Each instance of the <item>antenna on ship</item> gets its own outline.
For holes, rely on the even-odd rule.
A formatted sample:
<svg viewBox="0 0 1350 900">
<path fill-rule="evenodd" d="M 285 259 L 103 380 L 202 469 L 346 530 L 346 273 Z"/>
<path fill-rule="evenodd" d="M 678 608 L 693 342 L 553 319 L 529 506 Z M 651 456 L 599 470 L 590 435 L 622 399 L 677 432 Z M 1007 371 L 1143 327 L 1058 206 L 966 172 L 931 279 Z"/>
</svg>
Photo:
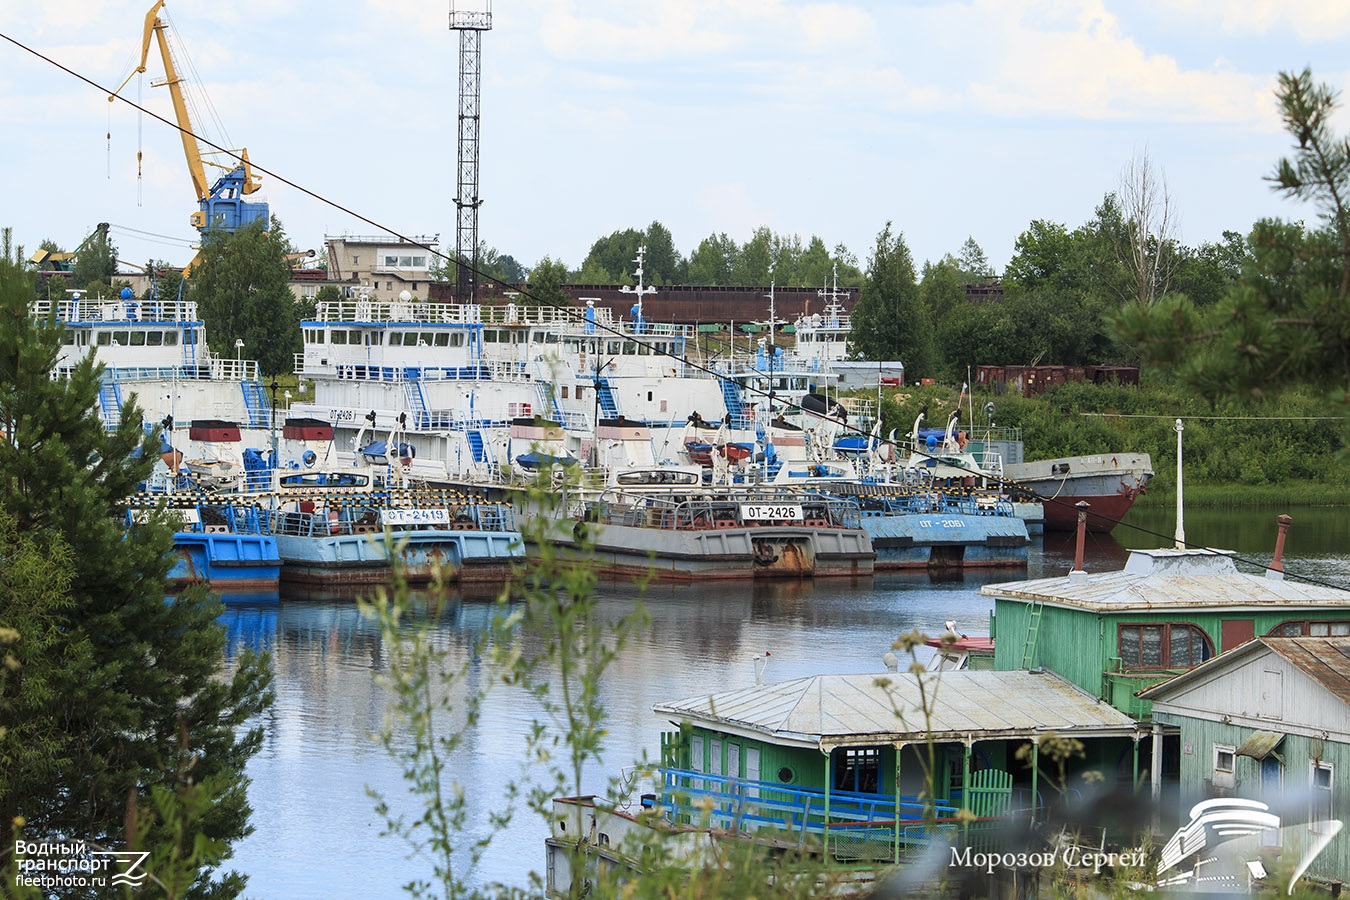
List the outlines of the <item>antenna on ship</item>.
<svg viewBox="0 0 1350 900">
<path fill-rule="evenodd" d="M 849 296 L 849 291 L 844 291 L 841 295 L 837 286 L 837 262 L 832 266 L 832 287 L 829 291 L 823 288 L 817 294 L 828 301 L 824 311 L 826 315 L 826 324 L 832 327 L 838 327 L 844 310 L 841 301 Z"/>
<path fill-rule="evenodd" d="M 492 28 L 491 0 L 486 0 L 487 11 L 456 10 L 455 0 L 451 0 L 449 15 L 449 28 L 459 32 L 460 41 L 457 194 L 455 198 L 457 213 L 456 242 L 456 300 L 461 303 L 476 303 L 476 273 L 478 266 L 478 207 L 482 204 L 478 194 L 478 179 L 481 76 L 481 33 Z"/>
<path fill-rule="evenodd" d="M 633 308 L 635 333 L 642 333 L 644 321 L 642 307 L 642 299 L 644 295 L 653 293 L 658 289 L 654 286 L 644 287 L 643 279 L 644 273 L 645 246 L 640 246 L 637 252 L 637 257 L 633 260 L 637 265 L 635 272 L 637 283 L 636 289 L 629 285 L 624 285 L 619 289 L 623 294 L 636 294 L 636 303 Z"/>
</svg>

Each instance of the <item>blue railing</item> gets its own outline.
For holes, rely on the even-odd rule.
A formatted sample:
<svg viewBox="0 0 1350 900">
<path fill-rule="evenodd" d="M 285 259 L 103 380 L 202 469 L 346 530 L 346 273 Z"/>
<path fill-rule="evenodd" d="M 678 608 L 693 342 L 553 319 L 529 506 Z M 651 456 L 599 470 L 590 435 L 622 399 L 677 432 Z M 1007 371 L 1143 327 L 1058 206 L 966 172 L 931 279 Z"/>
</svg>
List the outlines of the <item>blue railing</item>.
<svg viewBox="0 0 1350 900">
<path fill-rule="evenodd" d="M 957 808 L 947 804 L 935 804 L 931 810 L 917 797 L 836 791 L 827 794 L 821 790 L 678 769 L 662 768 L 663 788 L 658 804 L 672 822 L 738 830 L 777 829 L 795 836 L 799 844 L 809 835 L 824 836 L 828 830 L 833 843 L 839 834 L 847 834 L 847 841 L 857 841 L 866 833 L 858 828 L 884 831 L 886 847 L 892 847 L 898 829 L 922 829 L 926 812 L 938 820 L 956 816 Z"/>
</svg>

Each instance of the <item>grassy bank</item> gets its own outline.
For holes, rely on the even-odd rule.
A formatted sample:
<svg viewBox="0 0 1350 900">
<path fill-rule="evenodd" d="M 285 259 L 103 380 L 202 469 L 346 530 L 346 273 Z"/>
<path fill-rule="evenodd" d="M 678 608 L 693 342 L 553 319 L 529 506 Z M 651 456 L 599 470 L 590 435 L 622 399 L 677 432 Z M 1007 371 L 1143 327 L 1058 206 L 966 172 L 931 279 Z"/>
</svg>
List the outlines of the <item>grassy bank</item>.
<svg viewBox="0 0 1350 900">
<path fill-rule="evenodd" d="M 933 428 L 945 422 L 949 411 L 960 401 L 965 426 L 973 423 L 975 433 L 987 423 L 1021 428 L 1026 460 L 1121 452 L 1150 453 L 1155 473 L 1152 492 L 1141 501 L 1148 504 L 1173 502 L 1177 459 L 1177 419 L 1183 423 L 1182 446 L 1187 503 L 1202 506 L 1300 505 L 1304 506 L 1350 505 L 1350 421 L 1322 397 L 1294 389 L 1271 395 L 1257 405 L 1230 401 L 1211 403 L 1166 384 L 1131 386 L 1074 383 L 1053 388 L 1042 395 L 1029 398 L 980 390 L 961 401 L 960 386 L 907 387 L 882 396 L 885 425 L 906 433 L 921 406 L 928 406 L 928 422 Z M 992 418 L 984 411 L 992 403 Z"/>
<path fill-rule="evenodd" d="M 1296 507 L 1310 507 L 1325 508 L 1350 507 L 1350 486 L 1343 485 L 1333 486 L 1312 482 L 1292 482 L 1283 484 L 1250 486 L 1238 483 L 1193 485 L 1188 477 L 1185 487 L 1185 504 L 1187 508 L 1208 509 L 1280 509 Z M 1136 506 L 1148 509 L 1174 508 L 1175 504 L 1175 491 L 1170 483 L 1164 491 L 1160 485 L 1136 499 Z"/>
</svg>

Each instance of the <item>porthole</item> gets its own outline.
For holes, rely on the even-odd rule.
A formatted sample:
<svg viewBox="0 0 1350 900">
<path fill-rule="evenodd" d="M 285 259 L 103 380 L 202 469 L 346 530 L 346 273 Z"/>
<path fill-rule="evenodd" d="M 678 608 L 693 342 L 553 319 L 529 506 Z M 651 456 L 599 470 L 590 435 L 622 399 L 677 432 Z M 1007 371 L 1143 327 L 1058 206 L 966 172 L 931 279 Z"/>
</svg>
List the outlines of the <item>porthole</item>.
<svg viewBox="0 0 1350 900">
<path fill-rule="evenodd" d="M 794 781 L 795 777 L 795 773 L 792 768 L 785 766 L 778 769 L 778 778 L 781 783 L 790 783 Z"/>
</svg>

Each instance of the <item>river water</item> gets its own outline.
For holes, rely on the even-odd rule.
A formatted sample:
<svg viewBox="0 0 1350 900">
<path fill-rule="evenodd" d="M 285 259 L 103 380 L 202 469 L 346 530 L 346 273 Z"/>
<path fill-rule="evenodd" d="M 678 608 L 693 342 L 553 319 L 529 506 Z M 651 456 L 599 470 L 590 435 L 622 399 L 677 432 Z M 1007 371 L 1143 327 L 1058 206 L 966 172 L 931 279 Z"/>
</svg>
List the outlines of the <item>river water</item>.
<svg viewBox="0 0 1350 900">
<path fill-rule="evenodd" d="M 232 866 L 250 877 L 246 897 L 304 900 L 358 895 L 375 900 L 405 896 L 402 885 L 431 875 L 431 864 L 385 831 L 368 791 L 377 791 L 412 820 L 419 814 L 395 763 L 373 737 L 385 724 L 388 698 L 377 677 L 387 664 L 378 628 L 362 618 L 352 600 L 279 602 L 230 606 L 225 614 L 232 656 L 243 645 L 269 650 L 273 657 L 277 703 L 264 720 L 265 744 L 248 766 L 255 832 L 237 846 Z M 604 764 L 586 769 L 584 790 L 599 793 L 621 769 L 643 756 L 659 759 L 659 733 L 671 727 L 650 711 L 655 703 L 753 685 L 755 657 L 770 653 L 763 678 L 773 681 L 824 673 L 883 672 L 882 656 L 898 635 L 915 629 L 936 635 L 950 618 L 967 634 L 987 634 L 992 601 L 978 593 L 985 584 L 1064 574 L 1073 564 L 1074 540 L 1070 534 L 1035 538 L 1027 571 L 971 572 L 950 581 L 933 581 L 926 575 L 880 575 L 868 579 L 764 584 L 717 583 L 649 587 L 642 598 L 651 621 L 625 648 L 607 674 L 602 690 L 609 721 Z M 488 834 L 487 815 L 502 807 L 505 782 L 523 774 L 523 742 L 536 708 L 532 702 L 499 684 L 449 765 L 450 776 L 466 786 L 470 810 L 465 843 Z M 1350 517 L 1345 510 L 1298 510 L 1286 549 L 1286 572 L 1350 588 Z M 1241 567 L 1253 572 L 1271 561 L 1276 531 L 1274 511 L 1187 513 L 1184 532 L 1190 544 L 1237 550 Z M 541 872 L 547 825 L 524 809 L 493 842 L 468 880 L 475 884 L 500 883 L 528 889 L 531 872 Z M 1085 569 L 1108 572 L 1123 565 L 1128 548 L 1171 546 L 1176 522 L 1171 512 L 1137 509 L 1112 536 L 1088 535 Z M 457 600 L 434 624 L 433 640 L 456 662 L 465 660 L 496 607 L 491 601 Z M 598 593 L 601 611 L 614 619 L 632 610 L 637 591 L 630 585 L 603 585 Z M 470 660 L 469 684 L 486 687 L 494 679 L 481 660 Z"/>
</svg>

